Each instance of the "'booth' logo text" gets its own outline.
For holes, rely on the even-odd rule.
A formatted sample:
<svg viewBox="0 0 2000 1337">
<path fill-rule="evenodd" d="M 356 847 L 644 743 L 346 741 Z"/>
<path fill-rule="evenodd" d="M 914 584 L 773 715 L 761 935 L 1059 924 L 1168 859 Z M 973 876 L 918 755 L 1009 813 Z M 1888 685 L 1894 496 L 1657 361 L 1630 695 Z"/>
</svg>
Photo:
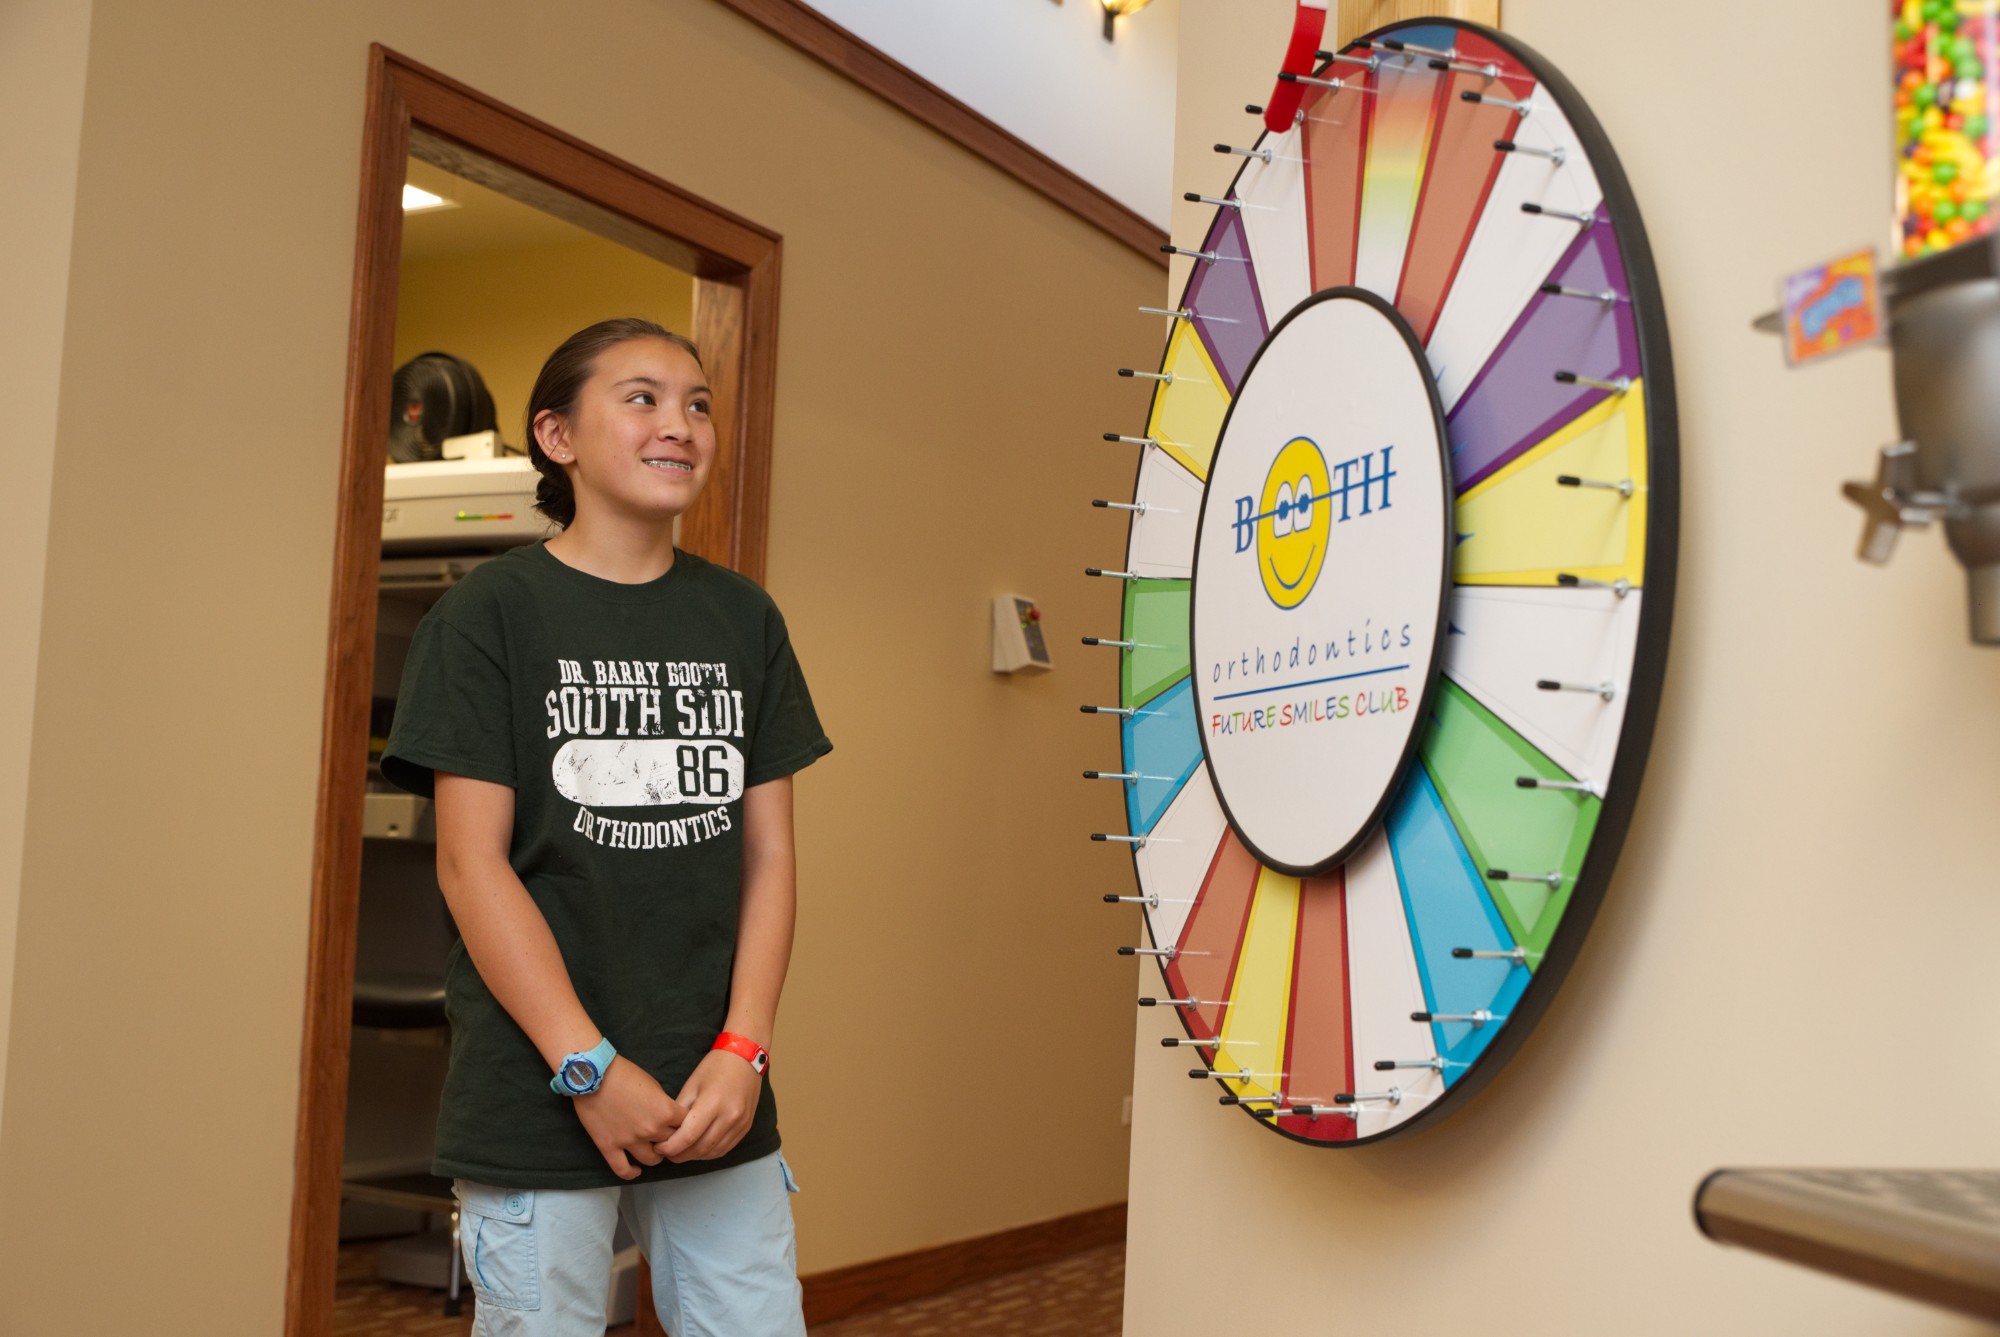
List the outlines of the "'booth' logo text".
<svg viewBox="0 0 2000 1337">
<path fill-rule="evenodd" d="M 1390 481 L 1397 476 L 1390 463 L 1393 445 L 1344 461 L 1329 469 L 1316 443 L 1301 436 L 1287 443 L 1274 459 L 1260 497 L 1237 497 L 1232 525 L 1235 553 L 1242 554 L 1254 546 L 1261 582 L 1275 605 L 1284 610 L 1298 607 L 1310 593 L 1323 565 L 1331 526 L 1391 507 Z"/>
</svg>

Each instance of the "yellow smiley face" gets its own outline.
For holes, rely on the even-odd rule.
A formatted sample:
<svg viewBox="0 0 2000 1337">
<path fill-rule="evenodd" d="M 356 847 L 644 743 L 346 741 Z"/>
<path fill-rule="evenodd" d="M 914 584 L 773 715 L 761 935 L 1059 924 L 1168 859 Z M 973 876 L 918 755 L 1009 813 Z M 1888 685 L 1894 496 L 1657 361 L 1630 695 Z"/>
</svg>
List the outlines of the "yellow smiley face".
<svg viewBox="0 0 2000 1337">
<path fill-rule="evenodd" d="M 1331 524 L 1329 472 L 1319 448 L 1310 440 L 1302 437 L 1291 440 L 1277 455 L 1268 473 L 1258 510 L 1256 544 L 1259 572 L 1266 592 L 1278 608 L 1296 608 L 1309 595 L 1324 563 Z"/>
</svg>

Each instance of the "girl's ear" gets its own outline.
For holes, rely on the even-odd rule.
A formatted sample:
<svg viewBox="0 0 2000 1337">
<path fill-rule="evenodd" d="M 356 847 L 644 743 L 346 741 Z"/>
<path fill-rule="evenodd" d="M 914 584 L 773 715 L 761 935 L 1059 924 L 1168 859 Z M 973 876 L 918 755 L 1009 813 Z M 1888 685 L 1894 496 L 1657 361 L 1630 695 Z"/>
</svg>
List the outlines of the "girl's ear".
<svg viewBox="0 0 2000 1337">
<path fill-rule="evenodd" d="M 537 415 L 533 425 L 534 436 L 543 453 L 553 460 L 563 460 L 569 455 L 567 425 L 565 419 L 553 410 L 546 409 Z"/>
</svg>

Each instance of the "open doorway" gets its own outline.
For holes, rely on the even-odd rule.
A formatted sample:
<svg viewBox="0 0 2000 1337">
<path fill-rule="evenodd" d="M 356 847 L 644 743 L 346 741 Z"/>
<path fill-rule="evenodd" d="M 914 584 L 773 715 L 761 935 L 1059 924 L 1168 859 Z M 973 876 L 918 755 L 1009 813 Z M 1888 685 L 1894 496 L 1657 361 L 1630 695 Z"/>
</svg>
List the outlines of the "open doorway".
<svg viewBox="0 0 2000 1337">
<path fill-rule="evenodd" d="M 423 1181 L 443 1053 L 427 980 L 451 939 L 434 882 L 424 806 L 375 782 L 373 763 L 413 622 L 471 565 L 541 534 L 520 420 L 539 360 L 573 329 L 608 315 L 643 314 L 695 337 L 715 391 L 718 454 L 707 493 L 680 523 L 680 546 L 754 577 L 762 576 L 775 355 L 778 237 L 381 47 L 371 53 L 323 733 L 286 1327 L 289 1337 L 337 1334 L 334 1298 L 340 1235 L 407 1235 L 450 1215 Z M 426 352 L 444 352 L 477 370 L 493 403 L 492 429 L 402 441 L 432 476 L 495 503 L 407 507 L 408 475 L 384 507 L 395 370 Z M 427 1252 L 449 1265 L 433 1238 L 405 1248 L 392 1270 L 423 1272 Z M 406 183 L 445 201 L 427 214 L 404 215 Z M 393 1186 L 372 1196 L 353 1187 L 366 1179 Z M 351 1257 L 339 1265 L 356 1280 L 369 1269 Z M 427 482 L 426 501 L 446 496 Z"/>
<path fill-rule="evenodd" d="M 334 1337 L 425 1327 L 429 1315 L 459 1316 L 467 1283 L 457 1262 L 456 1210 L 449 1181 L 430 1173 L 433 1133 L 446 1062 L 445 974 L 454 934 L 436 883 L 434 831 L 429 800 L 394 789 L 377 769 L 417 622 L 468 572 L 505 551 L 555 532 L 533 507 L 537 475 L 526 454 L 525 406 L 543 356 L 570 333 L 607 316 L 640 316 L 679 332 L 692 329 L 694 275 L 413 155 L 406 165 L 388 448 L 355 957 L 354 996 L 341 1179 L 341 1247 L 335 1299 Z M 637 1250 L 621 1239 L 608 1308 L 614 1323 L 630 1321 L 636 1300 Z"/>
</svg>

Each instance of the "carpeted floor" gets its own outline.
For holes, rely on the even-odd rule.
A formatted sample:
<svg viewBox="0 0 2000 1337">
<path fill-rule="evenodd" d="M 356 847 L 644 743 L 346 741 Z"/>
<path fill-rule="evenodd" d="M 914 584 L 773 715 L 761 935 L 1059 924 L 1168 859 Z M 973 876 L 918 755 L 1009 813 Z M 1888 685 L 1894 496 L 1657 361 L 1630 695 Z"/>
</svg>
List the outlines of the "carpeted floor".
<svg viewBox="0 0 2000 1337">
<path fill-rule="evenodd" d="M 344 1244 L 339 1251 L 332 1331 L 335 1337 L 463 1337 L 471 1331 L 471 1304 L 467 1302 L 463 1316 L 449 1319 L 442 1315 L 443 1292 L 380 1281 L 376 1275 L 377 1245 L 370 1243 Z"/>
<path fill-rule="evenodd" d="M 812 1337 L 1120 1337 L 1122 1318 L 1124 1247 L 1121 1242 L 889 1309 L 815 1326 Z"/>
<path fill-rule="evenodd" d="M 892 1308 L 815 1326 L 811 1337 L 1118 1337 L 1121 1326 L 1123 1283 L 1123 1244 L 1116 1244 Z M 442 1292 L 381 1282 L 374 1273 L 376 1246 L 355 1243 L 341 1248 L 333 1331 L 336 1337 L 464 1337 L 471 1332 L 471 1303 L 459 1319 L 442 1317 Z M 632 1327 L 613 1328 L 609 1337 L 631 1337 Z"/>
</svg>

